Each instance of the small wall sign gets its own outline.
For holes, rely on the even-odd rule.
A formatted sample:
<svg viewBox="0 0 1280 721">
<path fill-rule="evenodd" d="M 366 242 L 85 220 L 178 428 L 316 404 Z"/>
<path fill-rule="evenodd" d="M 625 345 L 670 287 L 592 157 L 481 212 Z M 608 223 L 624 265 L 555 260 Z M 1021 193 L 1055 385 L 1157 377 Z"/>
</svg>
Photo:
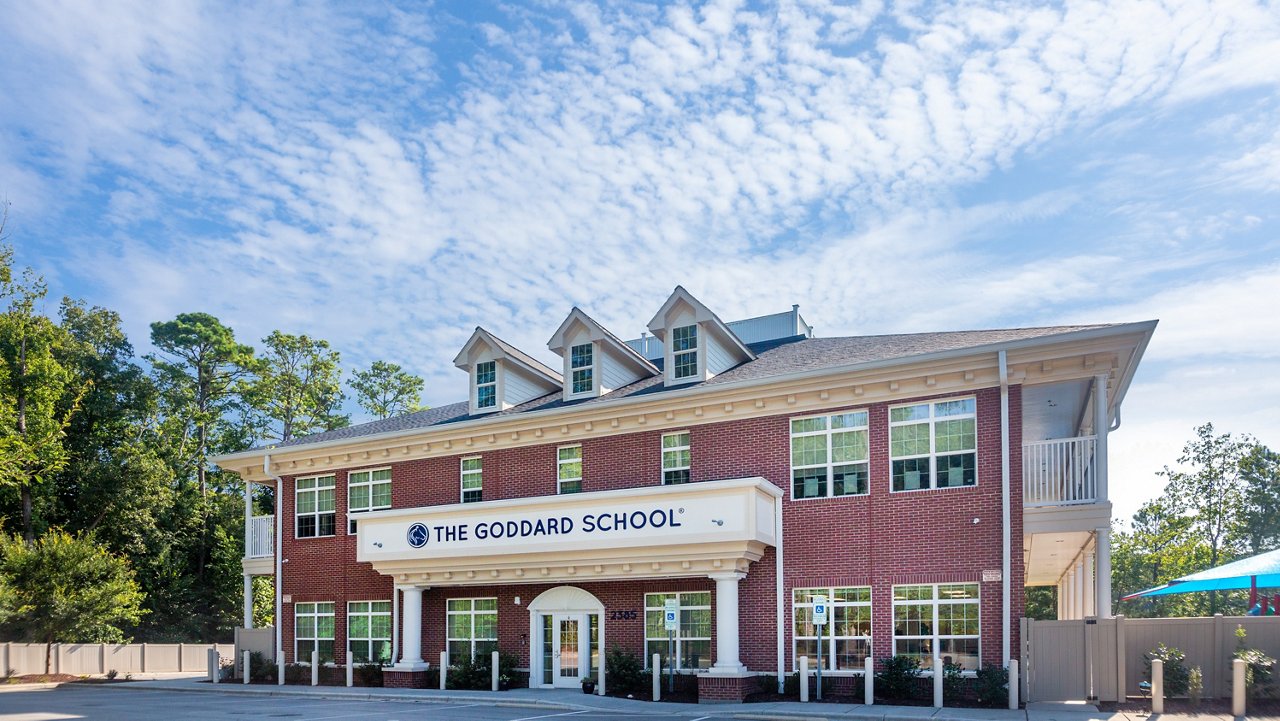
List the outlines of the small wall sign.
<svg viewBox="0 0 1280 721">
<path fill-rule="evenodd" d="M 1002 581 L 1002 574 L 1001 570 L 984 570 L 982 573 L 982 582 L 997 582 Z"/>
</svg>

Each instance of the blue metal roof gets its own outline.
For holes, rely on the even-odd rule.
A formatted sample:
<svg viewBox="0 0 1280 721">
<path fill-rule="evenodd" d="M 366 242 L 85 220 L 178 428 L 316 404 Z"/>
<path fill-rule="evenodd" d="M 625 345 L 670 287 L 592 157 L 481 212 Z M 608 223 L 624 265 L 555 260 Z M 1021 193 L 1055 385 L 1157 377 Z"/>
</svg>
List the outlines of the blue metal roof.
<svg viewBox="0 0 1280 721">
<path fill-rule="evenodd" d="M 1280 587 L 1280 549 L 1278 549 L 1185 576 L 1162 585 L 1126 596 L 1125 599 L 1183 593 L 1258 588 Z"/>
</svg>

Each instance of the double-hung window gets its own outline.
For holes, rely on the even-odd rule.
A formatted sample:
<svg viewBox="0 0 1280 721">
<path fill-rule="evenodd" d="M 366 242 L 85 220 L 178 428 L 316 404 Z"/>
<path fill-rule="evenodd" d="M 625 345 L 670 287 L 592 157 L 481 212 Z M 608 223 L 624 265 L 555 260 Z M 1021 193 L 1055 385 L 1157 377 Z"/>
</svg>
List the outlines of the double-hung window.
<svg viewBox="0 0 1280 721">
<path fill-rule="evenodd" d="M 348 533 L 356 534 L 356 521 L 354 514 L 375 510 L 389 509 L 391 505 L 391 469 L 380 469 L 352 472 L 348 474 L 348 514 L 349 526 Z"/>
<path fill-rule="evenodd" d="M 868 412 L 857 411 L 836 415 L 791 419 L 791 443 L 792 499 L 798 499 L 867 494 L 868 490 Z"/>
<path fill-rule="evenodd" d="M 690 479 L 691 456 L 690 435 L 688 431 L 662 434 L 662 479 L 663 485 L 671 485 L 688 483 Z"/>
<path fill-rule="evenodd" d="M 590 393 L 594 388 L 593 379 L 594 361 L 593 347 L 591 343 L 572 346 L 570 350 L 571 390 L 572 394 Z"/>
<path fill-rule="evenodd" d="M 496 385 L 497 387 L 496 361 L 484 361 L 476 364 L 474 371 L 475 375 L 476 395 L 476 408 L 491 408 L 496 407 L 497 400 Z"/>
<path fill-rule="evenodd" d="M 798 658 L 805 655 L 826 669 L 845 670 L 864 670 L 864 659 L 871 653 L 871 587 L 829 587 L 825 588 L 799 588 L 793 590 L 793 605 L 794 641 L 793 668 L 798 668 Z M 828 607 L 827 625 L 817 626 L 812 623 L 815 596 L 825 596 Z"/>
<path fill-rule="evenodd" d="M 391 657 L 391 603 L 387 601 L 362 601 L 348 603 L 347 619 L 348 629 L 347 637 L 349 649 L 354 663 L 361 664 L 368 663 L 389 664 Z"/>
<path fill-rule="evenodd" d="M 933 652 L 936 647 L 942 662 L 955 664 L 967 671 L 975 671 L 979 668 L 980 648 L 980 608 L 978 583 L 893 586 L 894 654 L 914 657 L 924 670 L 933 670 Z"/>
<path fill-rule="evenodd" d="M 668 633 L 665 629 L 664 618 L 665 602 L 669 599 L 677 599 L 679 604 L 679 628 L 675 633 L 675 668 L 686 670 L 708 669 L 711 664 L 711 639 L 712 621 L 710 592 L 685 592 L 681 593 L 654 593 L 645 595 L 646 665 L 650 663 L 652 654 L 659 653 L 664 667 L 668 665 Z"/>
<path fill-rule="evenodd" d="M 497 647 L 497 598 L 457 598 L 447 600 L 447 643 L 449 665 L 455 665 L 465 658 L 469 659 L 478 656 L 488 657 Z"/>
<path fill-rule="evenodd" d="M 476 456 L 461 459 L 461 503 L 478 502 L 482 500 L 483 473 L 482 464 L 482 457 Z"/>
<path fill-rule="evenodd" d="M 296 538 L 311 538 L 335 535 L 335 521 L 336 507 L 334 474 L 333 475 L 296 479 Z"/>
<path fill-rule="evenodd" d="M 318 651 L 321 664 L 334 661 L 334 602 L 318 602 L 316 603 L 295 603 L 295 661 L 301 663 L 310 663 L 312 651 Z"/>
<path fill-rule="evenodd" d="M 559 494 L 576 493 L 582 491 L 582 445 L 577 445 L 560 447 L 557 450 L 557 489 Z"/>
<path fill-rule="evenodd" d="M 976 399 L 963 398 L 900 406 L 890 407 L 890 435 L 891 485 L 893 491 L 907 491 L 934 488 L 972 486 L 976 484 Z"/>
<path fill-rule="evenodd" d="M 698 329 L 696 324 L 672 329 L 672 348 L 673 378 L 678 379 L 691 378 L 698 375 Z"/>
</svg>

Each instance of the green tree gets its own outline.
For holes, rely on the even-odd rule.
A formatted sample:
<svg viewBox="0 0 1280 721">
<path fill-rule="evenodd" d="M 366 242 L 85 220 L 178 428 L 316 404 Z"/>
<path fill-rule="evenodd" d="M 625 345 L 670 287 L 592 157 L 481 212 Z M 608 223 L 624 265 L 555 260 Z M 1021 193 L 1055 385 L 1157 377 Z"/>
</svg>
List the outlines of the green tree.
<svg viewBox="0 0 1280 721">
<path fill-rule="evenodd" d="M 424 387 L 423 379 L 404 370 L 399 365 L 383 361 L 374 361 L 369 369 L 355 371 L 350 386 L 356 393 L 356 399 L 361 408 L 380 419 L 424 409 L 420 404 L 420 395 Z"/>
<path fill-rule="evenodd" d="M 1240 521 L 1240 534 L 1250 553 L 1255 554 L 1280 547 L 1280 454 L 1260 444 L 1255 444 L 1241 462 L 1241 472 L 1245 483 L 1244 506 Z"/>
<path fill-rule="evenodd" d="M 45 282 L 28 267 L 17 278 L 12 270 L 13 250 L 7 246 L 0 246 L 0 300 L 8 300 L 8 309 L 0 319 L 0 486 L 19 489 L 23 535 L 28 542 L 34 540 L 35 530 L 33 512 L 34 488 L 66 464 L 66 454 L 63 444 L 66 426 L 76 407 L 74 400 L 61 414 L 57 405 L 68 391 L 72 379 L 56 356 L 66 339 L 60 328 L 40 312 L 38 306 L 47 293 Z"/>
<path fill-rule="evenodd" d="M 121 625 L 136 624 L 141 616 L 142 593 L 126 560 L 111 554 L 87 537 L 77 538 L 58 530 L 50 530 L 31 545 L 14 536 L 0 535 L 0 623 L 25 640 L 46 643 L 45 674 L 49 673 L 51 644 L 56 641 L 76 643 L 124 641 Z"/>
<path fill-rule="evenodd" d="M 256 366 L 256 378 L 246 393 L 249 402 L 261 415 L 264 431 L 269 437 L 283 441 L 321 431 L 349 425 L 349 418 L 339 412 L 344 396 L 341 389 L 340 354 L 332 349 L 327 341 L 275 331 L 263 340 L 264 352 Z"/>
<path fill-rule="evenodd" d="M 1112 542 L 1112 575 L 1114 592 L 1120 597 L 1161 584 L 1171 579 L 1207 568 L 1208 545 L 1193 533 L 1191 519 L 1174 511 L 1165 497 L 1144 503 L 1132 520 L 1130 531 L 1115 533 Z M 1199 593 L 1145 598 L 1116 602 L 1116 612 L 1135 617 L 1202 615 L 1205 609 L 1204 597 Z"/>
</svg>

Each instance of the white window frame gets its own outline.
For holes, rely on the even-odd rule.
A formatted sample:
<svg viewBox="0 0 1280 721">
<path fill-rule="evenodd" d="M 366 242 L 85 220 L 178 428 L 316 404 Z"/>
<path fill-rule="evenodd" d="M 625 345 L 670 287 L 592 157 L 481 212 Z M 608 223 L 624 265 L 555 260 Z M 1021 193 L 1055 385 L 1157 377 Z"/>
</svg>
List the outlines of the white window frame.
<svg viewBox="0 0 1280 721">
<path fill-rule="evenodd" d="M 667 632 L 663 631 L 661 636 L 649 637 L 649 628 L 648 613 L 658 613 L 660 618 L 664 611 L 664 601 L 666 596 L 675 596 L 679 602 L 679 611 L 680 627 L 675 633 L 675 668 L 681 672 L 695 672 L 708 669 L 712 666 L 711 658 L 714 653 L 714 646 L 710 643 L 714 629 L 714 615 L 712 611 L 713 595 L 712 591 L 667 591 L 644 594 L 645 613 L 644 624 L 645 640 L 645 654 L 644 665 L 647 670 L 651 667 L 651 652 L 648 645 L 652 642 L 661 642 L 663 646 L 662 655 L 666 657 Z M 710 626 L 707 636 L 684 636 L 685 611 L 706 611 Z M 708 651 L 705 660 L 706 665 L 695 668 L 685 667 L 683 642 L 706 642 Z M 706 594 L 708 604 L 694 604 L 685 602 L 685 597 L 695 594 Z M 651 596 L 659 599 L 656 605 L 650 605 Z"/>
<path fill-rule="evenodd" d="M 295 478 L 295 497 L 294 501 L 295 515 L 294 538 L 299 539 L 328 538 L 336 536 L 336 474 L 330 473 L 318 475 Z M 334 500 L 334 508 L 330 511 L 319 511 L 319 492 L 326 489 L 333 492 Z M 300 520 L 305 517 L 314 517 L 316 534 L 303 536 L 299 534 Z M 304 513 L 299 510 L 301 497 L 305 494 L 313 494 L 317 499 L 313 505 L 314 510 Z M 321 534 L 321 517 L 326 515 L 333 516 L 333 532 L 328 534 Z M 310 488 L 304 489 L 299 487 L 303 481 L 312 481 L 317 482 Z M 329 479 L 329 486 L 320 486 L 319 481 L 323 479 Z"/>
<path fill-rule="evenodd" d="M 701 378 L 703 358 L 701 353 L 702 347 L 701 339 L 703 334 L 698 322 L 672 328 L 670 337 L 671 359 L 671 377 L 673 381 L 678 382 L 694 381 Z M 693 327 L 693 347 L 682 349 L 676 349 L 675 338 L 676 331 Z M 692 374 L 684 376 L 678 375 L 679 363 L 679 357 L 690 354 L 694 355 L 694 370 Z"/>
<path fill-rule="evenodd" d="M 356 521 L 355 514 L 377 510 L 391 509 L 392 505 L 389 497 L 386 504 L 374 504 L 374 486 L 386 485 L 390 491 L 392 480 L 391 476 L 392 468 L 388 466 L 375 468 L 357 470 L 348 472 L 348 502 L 347 506 L 348 526 L 348 534 L 356 534 Z M 369 505 L 357 508 L 352 501 L 352 490 L 358 487 L 367 487 L 369 495 Z M 389 474 L 386 480 L 374 480 L 373 475 L 384 471 Z M 353 481 L 352 477 L 364 475 L 368 480 Z"/>
<path fill-rule="evenodd" d="M 483 457 L 479 455 L 462 457 L 459 462 L 460 474 L 460 503 L 466 503 L 479 502 L 483 500 Z M 467 488 L 468 476 L 478 477 L 479 483 L 478 488 Z M 467 469 L 467 461 L 480 461 L 479 467 L 474 469 Z M 478 496 L 468 501 L 467 492 L 476 492 Z"/>
<path fill-rule="evenodd" d="M 391 644 L 391 634 L 392 602 L 387 600 L 364 600 L 362 601 L 349 601 L 347 605 L 347 651 L 351 656 L 353 663 L 379 663 L 372 653 L 375 643 L 383 641 L 388 643 L 388 659 L 380 665 L 389 665 L 391 656 L 395 654 Z M 367 633 L 362 637 L 354 637 L 352 631 L 352 618 L 365 617 Z M 387 636 L 373 636 L 373 624 L 374 618 L 386 618 Z M 356 662 L 352 643 L 365 644 L 366 661 Z M 386 604 L 386 611 L 374 610 L 374 604 Z M 352 608 L 358 604 L 364 604 L 367 610 L 356 610 Z"/>
<path fill-rule="evenodd" d="M 889 425 L 888 437 L 889 463 L 889 488 L 892 493 L 903 493 L 971 488 L 979 487 L 979 443 L 978 412 L 976 396 L 958 396 L 891 405 L 887 410 Z M 974 420 L 974 446 L 972 451 L 952 451 L 938 452 L 937 447 L 937 423 L 944 421 Z M 972 452 L 974 460 L 974 482 L 970 485 L 938 485 L 938 461 L 940 457 L 957 456 Z M 893 452 L 893 428 L 927 424 L 929 436 L 929 453 L 895 456 Z M 929 468 L 929 485 L 919 488 L 897 490 L 894 486 L 894 461 L 926 460 Z M 893 421 L 893 410 L 916 406 L 928 406 L 929 414 L 927 418 L 902 421 Z M 937 415 L 937 405 L 970 400 L 973 405 L 972 413 L 944 416 Z"/>
<path fill-rule="evenodd" d="M 486 410 L 498 408 L 498 364 L 496 360 L 487 360 L 476 363 L 473 373 L 474 382 L 475 406 L 477 410 Z M 492 363 L 493 367 L 493 380 L 482 384 L 479 379 L 481 366 Z M 493 389 L 493 402 L 490 404 L 482 405 L 480 394 L 481 388 L 491 388 Z"/>
<path fill-rule="evenodd" d="M 596 349 L 594 343 L 590 341 L 569 346 L 569 390 L 571 396 L 582 396 L 594 394 L 597 378 L 595 372 Z M 574 348 L 587 347 L 590 363 L 582 366 L 575 366 Z M 576 375 L 580 372 L 586 372 L 588 380 L 588 387 L 584 390 L 576 390 Z"/>
<path fill-rule="evenodd" d="M 847 672 L 864 673 L 866 668 L 861 665 L 848 668 L 834 668 L 836 657 L 836 641 L 865 641 L 867 654 L 873 657 L 873 640 L 874 614 L 872 608 L 872 592 L 870 586 L 838 586 L 821 588 L 813 587 L 798 587 L 792 589 L 792 650 L 793 670 L 798 670 L 799 644 L 800 640 L 809 640 L 820 641 L 820 646 L 823 650 L 822 668 L 837 673 Z M 820 594 L 826 596 L 828 608 L 828 623 L 823 628 L 823 636 L 799 636 L 796 630 L 796 621 L 798 609 L 813 609 L 813 596 Z M 867 635 L 843 636 L 833 636 L 837 616 L 834 609 L 838 608 L 866 608 L 869 626 Z M 856 601 L 836 600 L 835 590 L 844 590 L 867 591 L 867 601 Z M 806 592 L 806 601 L 796 601 L 797 592 Z"/>
<path fill-rule="evenodd" d="M 894 584 L 891 589 L 892 609 L 892 647 L 894 656 L 900 654 L 898 642 L 902 640 L 926 640 L 930 642 L 930 650 L 939 649 L 942 640 L 959 639 L 964 640 L 977 639 L 976 668 L 963 670 L 964 675 L 975 675 L 982 662 L 982 619 L 981 586 L 977 581 L 933 584 Z M 970 604 L 977 606 L 977 634 L 939 634 L 939 611 L 942 606 Z M 907 634 L 901 635 L 897 634 L 897 607 L 902 606 L 927 606 L 932 607 L 930 634 L 911 635 Z M 898 589 L 910 587 L 932 587 L 933 600 L 900 600 L 896 599 Z M 975 598 L 941 598 L 941 588 L 956 586 L 972 587 L 975 591 Z M 924 675 L 932 676 L 932 652 L 928 660 L 928 667 L 923 661 L 919 662 Z"/>
<path fill-rule="evenodd" d="M 686 430 L 663 433 L 661 437 L 661 485 L 676 485 L 691 482 L 691 432 Z M 678 459 L 681 451 L 688 452 L 689 462 L 684 465 L 667 465 L 668 454 L 673 454 Z M 685 472 L 686 481 L 668 482 L 668 472 Z M 667 439 L 679 436 L 686 436 L 684 445 L 667 447 L 666 443 Z"/>
<path fill-rule="evenodd" d="M 836 413 L 800 416 L 789 419 L 789 445 L 790 471 L 788 483 L 788 492 L 792 501 L 806 501 L 868 495 L 870 491 L 870 457 L 869 410 L 860 408 Z M 866 441 L 866 456 L 863 460 L 837 462 L 833 460 L 834 455 L 833 436 L 838 433 L 860 433 L 864 434 Z M 865 479 L 863 492 L 834 495 L 835 479 L 835 467 L 863 465 Z M 798 438 L 825 437 L 825 462 L 817 464 L 796 464 L 795 447 L 794 440 Z M 813 469 L 825 469 L 825 486 L 822 494 L 815 496 L 797 496 L 795 492 L 795 474 L 797 470 L 810 470 Z M 832 418 L 854 416 L 862 415 L 862 425 L 849 426 L 838 429 L 833 428 Z M 811 431 L 794 431 L 796 422 L 808 421 L 823 419 L 823 429 Z"/>
<path fill-rule="evenodd" d="M 557 494 L 581 493 L 583 476 L 583 457 L 582 444 L 571 444 L 557 447 L 557 462 L 556 466 L 557 478 Z M 564 476 L 566 466 L 570 466 L 576 462 L 578 468 L 577 476 Z M 577 449 L 577 454 L 575 458 L 563 458 L 562 451 Z M 564 485 L 575 482 L 579 485 L 576 490 L 565 490 Z"/>
<path fill-rule="evenodd" d="M 310 665 L 311 657 L 308 651 L 304 658 L 299 646 L 303 642 L 311 642 L 318 651 L 320 642 L 325 641 L 331 642 L 328 662 L 333 663 L 335 656 L 336 632 L 335 603 L 330 601 L 309 602 L 294 603 L 294 657 L 296 663 Z M 303 637 L 299 632 L 298 625 L 298 619 L 304 617 L 312 619 L 312 635 Z M 328 618 L 333 631 L 329 637 L 325 638 L 320 635 L 320 621 L 324 618 Z M 328 613 L 321 613 L 321 606 L 328 606 Z M 321 658 L 321 666 L 325 663 L 323 652 Z M 303 610 L 310 607 L 310 611 Z"/>
<path fill-rule="evenodd" d="M 470 657 L 475 658 L 477 642 L 487 643 L 492 642 L 496 650 L 498 641 L 498 605 L 496 597 L 456 597 L 446 599 L 445 636 L 446 642 L 445 647 L 451 665 L 455 662 L 452 657 L 453 653 L 450 647 L 452 643 L 469 642 Z M 492 614 L 494 618 L 493 628 L 495 635 L 491 638 L 476 638 L 476 616 Z M 459 638 L 451 635 L 452 628 L 451 617 L 466 615 L 469 619 L 469 638 Z M 475 606 L 477 601 L 493 601 L 493 609 L 476 610 Z M 454 610 L 450 607 L 457 601 L 469 601 L 469 610 Z"/>
</svg>

